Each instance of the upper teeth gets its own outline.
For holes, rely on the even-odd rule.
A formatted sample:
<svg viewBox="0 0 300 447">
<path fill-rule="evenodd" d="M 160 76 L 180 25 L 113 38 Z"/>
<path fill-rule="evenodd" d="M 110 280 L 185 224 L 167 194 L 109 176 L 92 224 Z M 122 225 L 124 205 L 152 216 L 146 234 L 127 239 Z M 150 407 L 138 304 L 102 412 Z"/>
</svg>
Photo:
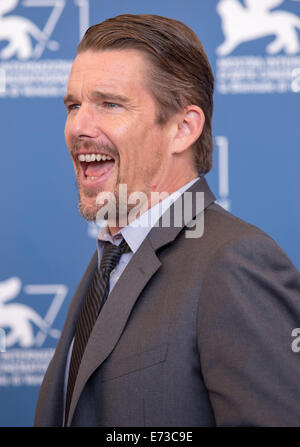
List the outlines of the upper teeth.
<svg viewBox="0 0 300 447">
<path fill-rule="evenodd" d="M 82 162 L 88 162 L 99 161 L 103 160 L 103 161 L 112 159 L 113 158 L 108 155 L 102 154 L 98 154 L 92 153 L 94 154 L 81 154 L 78 156 L 78 160 Z"/>
</svg>

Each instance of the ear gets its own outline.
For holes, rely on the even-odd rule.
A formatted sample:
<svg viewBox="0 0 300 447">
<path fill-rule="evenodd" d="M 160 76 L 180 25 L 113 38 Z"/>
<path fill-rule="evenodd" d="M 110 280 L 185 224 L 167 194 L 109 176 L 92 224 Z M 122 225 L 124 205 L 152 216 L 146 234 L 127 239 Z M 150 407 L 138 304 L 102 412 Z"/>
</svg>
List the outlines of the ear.
<svg viewBox="0 0 300 447">
<path fill-rule="evenodd" d="M 202 133 L 205 121 L 205 116 L 203 110 L 198 106 L 194 105 L 190 105 L 185 108 L 183 112 L 177 115 L 177 127 L 175 135 L 173 138 L 172 153 L 179 153 L 183 152 L 191 146 L 199 137 Z"/>
</svg>

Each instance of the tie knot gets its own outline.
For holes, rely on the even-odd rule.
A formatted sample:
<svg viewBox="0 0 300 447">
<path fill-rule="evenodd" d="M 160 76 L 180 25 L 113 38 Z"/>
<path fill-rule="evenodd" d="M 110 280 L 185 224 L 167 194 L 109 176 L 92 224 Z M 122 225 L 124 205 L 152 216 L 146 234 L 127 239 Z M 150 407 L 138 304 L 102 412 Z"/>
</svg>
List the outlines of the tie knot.
<svg viewBox="0 0 300 447">
<path fill-rule="evenodd" d="M 123 238 L 119 246 L 113 244 L 107 241 L 104 241 L 104 247 L 100 265 L 100 269 L 106 269 L 109 273 L 115 268 L 118 263 L 120 258 L 123 253 L 131 252 L 130 248 L 126 242 Z"/>
</svg>

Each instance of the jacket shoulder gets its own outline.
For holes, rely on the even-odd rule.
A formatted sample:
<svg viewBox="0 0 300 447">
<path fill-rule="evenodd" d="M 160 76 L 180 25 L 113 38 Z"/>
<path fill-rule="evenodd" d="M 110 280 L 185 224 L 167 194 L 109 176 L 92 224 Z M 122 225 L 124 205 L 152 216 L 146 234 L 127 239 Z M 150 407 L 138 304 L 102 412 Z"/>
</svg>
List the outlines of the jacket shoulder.
<svg viewBox="0 0 300 447">
<path fill-rule="evenodd" d="M 206 208 L 204 215 L 204 231 L 202 237 L 198 239 L 198 243 L 194 238 L 194 245 L 201 249 L 202 254 L 207 257 L 208 262 L 212 261 L 218 255 L 232 249 L 236 249 L 242 253 L 247 253 L 252 252 L 256 254 L 260 253 L 262 254 L 268 252 L 280 259 L 283 259 L 295 268 L 292 262 L 287 255 L 272 237 L 259 228 L 254 225 L 249 223 L 227 211 L 219 205 L 215 203 Z"/>
<path fill-rule="evenodd" d="M 216 203 L 215 203 L 206 208 L 204 219 L 204 235 L 206 231 L 208 237 L 212 233 L 216 243 L 223 243 L 240 239 L 249 238 L 259 238 L 268 239 L 268 241 L 273 241 L 276 245 L 276 242 L 266 233 L 261 229 L 254 225 L 245 221 L 229 212 Z"/>
</svg>

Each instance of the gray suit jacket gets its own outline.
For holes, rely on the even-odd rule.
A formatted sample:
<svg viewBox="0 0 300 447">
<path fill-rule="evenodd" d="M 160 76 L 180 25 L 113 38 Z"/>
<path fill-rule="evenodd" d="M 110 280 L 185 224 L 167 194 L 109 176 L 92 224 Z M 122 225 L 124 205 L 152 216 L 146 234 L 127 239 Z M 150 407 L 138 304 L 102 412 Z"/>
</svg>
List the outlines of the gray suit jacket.
<svg viewBox="0 0 300 447">
<path fill-rule="evenodd" d="M 74 390 L 67 425 L 116 427 L 127 426 L 300 426 L 300 353 L 293 352 L 291 331 L 300 326 L 300 275 L 286 255 L 271 238 L 258 229 L 233 216 L 214 203 L 215 199 L 204 179 L 200 179 L 189 189 L 194 193 L 203 190 L 205 199 L 204 234 L 200 239 L 186 238 L 183 227 L 153 228 L 127 266 L 104 306 L 94 327 L 82 360 Z M 63 418 L 63 389 L 67 354 L 72 340 L 80 308 L 96 266 L 97 257 L 95 253 L 80 283 L 70 306 L 65 325 L 54 356 L 47 371 L 40 391 L 35 418 L 35 426 L 61 426 Z"/>
</svg>

